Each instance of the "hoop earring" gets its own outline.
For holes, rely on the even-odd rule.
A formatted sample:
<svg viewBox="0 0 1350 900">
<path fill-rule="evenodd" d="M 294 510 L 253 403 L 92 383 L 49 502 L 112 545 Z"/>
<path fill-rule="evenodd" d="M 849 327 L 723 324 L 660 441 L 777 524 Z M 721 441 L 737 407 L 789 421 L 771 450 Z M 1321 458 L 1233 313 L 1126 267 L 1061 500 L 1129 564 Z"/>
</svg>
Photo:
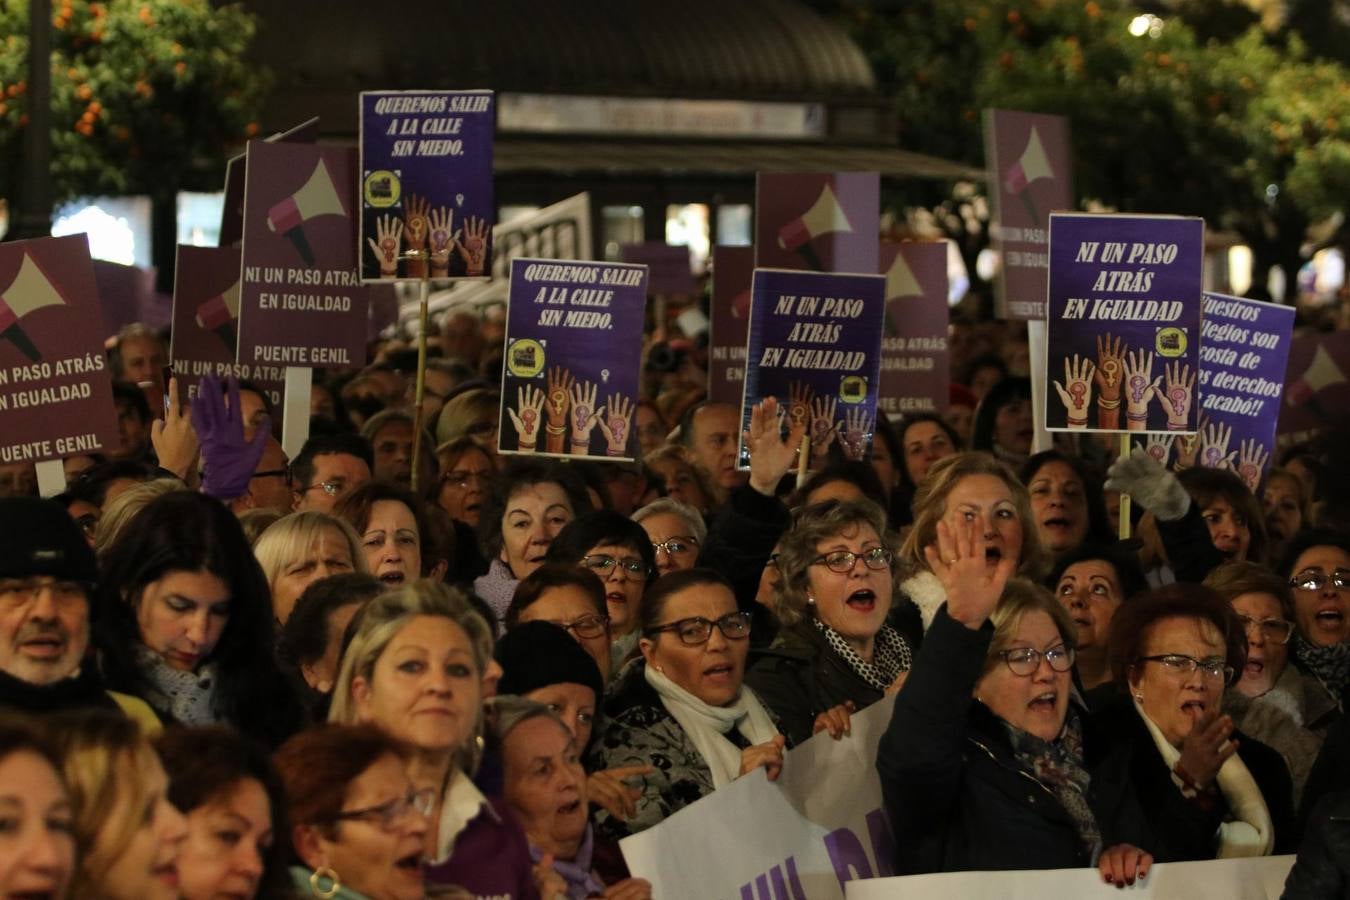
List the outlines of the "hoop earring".
<svg viewBox="0 0 1350 900">
<path fill-rule="evenodd" d="M 338 874 L 332 869 L 326 866 L 321 866 L 312 872 L 308 880 L 311 894 L 323 900 L 330 900 L 337 895 L 341 888 L 341 884 Z M 320 886 L 320 882 L 326 879 L 331 883 L 325 888 Z"/>
</svg>

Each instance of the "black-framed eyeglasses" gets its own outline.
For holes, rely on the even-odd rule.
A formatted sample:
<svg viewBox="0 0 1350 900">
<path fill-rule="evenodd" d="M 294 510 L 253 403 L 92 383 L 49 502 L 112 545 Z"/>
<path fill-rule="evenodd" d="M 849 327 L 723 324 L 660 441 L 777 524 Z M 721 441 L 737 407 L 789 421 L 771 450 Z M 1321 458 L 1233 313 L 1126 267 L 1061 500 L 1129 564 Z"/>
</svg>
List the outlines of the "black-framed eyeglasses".
<svg viewBox="0 0 1350 900">
<path fill-rule="evenodd" d="M 320 489 L 330 496 L 337 496 L 345 486 L 344 482 L 336 480 L 329 480 L 313 484 L 303 489 L 304 492 Z"/>
<path fill-rule="evenodd" d="M 751 628 L 751 612 L 737 611 L 726 615 L 714 621 L 701 617 L 692 617 L 678 620 L 667 624 L 646 629 L 643 633 L 650 637 L 666 632 L 674 632 L 683 644 L 690 646 L 697 646 L 705 644 L 710 640 L 713 627 L 716 626 L 727 640 L 740 640 L 748 638 Z"/>
<path fill-rule="evenodd" d="M 1225 659 L 1220 657 L 1212 657 L 1201 660 L 1182 654 L 1164 654 L 1140 657 L 1140 662 L 1156 662 L 1162 664 L 1168 673 L 1181 677 L 1188 677 L 1200 669 L 1205 677 L 1215 680 L 1221 679 L 1226 682 L 1232 679 L 1235 669 L 1227 664 Z"/>
<path fill-rule="evenodd" d="M 22 578 L 0 578 L 0 597 L 4 597 L 7 602 L 23 604 L 30 601 L 44 589 L 49 589 L 58 602 L 78 600 L 83 602 L 93 594 L 94 584 L 68 579 L 55 579 L 48 576 L 30 576 Z"/>
<path fill-rule="evenodd" d="M 580 561 L 580 565 L 593 571 L 602 577 L 607 577 L 618 565 L 626 572 L 633 575 L 646 575 L 646 565 L 642 560 L 631 557 L 620 559 L 605 554 L 585 555 Z"/>
<path fill-rule="evenodd" d="M 1289 582 L 1290 587 L 1303 590 L 1314 591 L 1321 590 L 1330 582 L 1336 589 L 1343 589 L 1350 588 L 1350 570 L 1337 568 L 1329 576 L 1323 572 L 1311 570 L 1299 573 L 1292 577 Z"/>
<path fill-rule="evenodd" d="M 431 787 L 411 791 L 403 797 L 398 797 L 377 805 L 360 809 L 340 812 L 328 817 L 328 821 L 369 821 L 387 831 L 391 831 L 410 810 L 424 817 L 429 817 L 434 807 L 436 792 Z"/>
<path fill-rule="evenodd" d="M 886 547 L 875 547 L 859 553 L 848 551 L 834 551 L 815 558 L 811 563 L 825 565 L 830 571 L 841 574 L 848 574 L 854 570 L 857 560 L 862 559 L 866 568 L 879 571 L 888 568 L 891 564 L 894 554 Z"/>
<path fill-rule="evenodd" d="M 557 626 L 567 631 L 573 632 L 577 637 L 594 639 L 606 635 L 610 621 L 608 616 L 597 614 L 590 614 L 579 617 L 571 622 L 553 621 Z"/>
<path fill-rule="evenodd" d="M 1237 617 L 1245 632 L 1250 632 L 1253 627 L 1258 627 L 1265 640 L 1280 644 L 1285 644 L 1290 640 L 1294 626 L 1291 622 L 1281 619 L 1267 619 L 1257 620 L 1240 613 Z"/>
<path fill-rule="evenodd" d="M 249 478 L 254 479 L 268 477 L 277 477 L 288 478 L 290 472 L 284 468 L 282 469 L 266 470 L 253 473 Z"/>
<path fill-rule="evenodd" d="M 1033 675 L 1039 668 L 1043 657 L 1053 671 L 1063 673 L 1072 669 L 1076 654 L 1073 648 L 1061 644 L 1043 651 L 1027 647 L 1006 649 L 995 654 L 1001 657 L 1008 668 L 1015 675 L 1023 677 Z"/>
<path fill-rule="evenodd" d="M 655 554 L 663 551 L 672 556 L 698 550 L 699 545 L 696 539 L 692 537 L 677 537 L 661 542 L 653 542 L 652 546 Z"/>
</svg>

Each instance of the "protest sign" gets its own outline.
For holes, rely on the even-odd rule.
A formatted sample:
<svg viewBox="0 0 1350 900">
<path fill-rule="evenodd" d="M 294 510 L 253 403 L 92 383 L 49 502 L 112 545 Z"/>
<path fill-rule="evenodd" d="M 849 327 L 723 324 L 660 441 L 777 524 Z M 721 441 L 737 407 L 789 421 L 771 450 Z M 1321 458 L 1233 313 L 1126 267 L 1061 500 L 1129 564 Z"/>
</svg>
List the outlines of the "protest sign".
<svg viewBox="0 0 1350 900">
<path fill-rule="evenodd" d="M 237 361 L 244 364 L 301 367 L 353 368 L 364 365 L 368 294 L 357 278 L 355 199 L 356 149 L 256 141 L 249 143 L 246 187 Z"/>
<path fill-rule="evenodd" d="M 696 287 L 691 268 L 690 254 L 688 246 L 675 246 L 657 242 L 620 244 L 620 259 L 626 263 L 646 265 L 649 271 L 649 292 L 654 295 L 688 295 L 695 292 Z"/>
<path fill-rule="evenodd" d="M 170 356 L 174 373 L 179 382 L 180 402 L 195 397 L 200 380 L 209 373 L 223 379 L 230 375 L 251 382 L 267 394 L 273 405 L 273 417 L 280 422 L 283 406 L 284 366 L 235 363 L 240 286 L 241 250 L 234 247 L 211 248 L 179 245 L 177 249 Z"/>
<path fill-rule="evenodd" d="M 1150 436 L 1140 444 L 1159 462 L 1173 461 L 1178 469 L 1196 466 L 1232 469 L 1253 493 L 1257 493 L 1264 473 L 1271 464 L 1285 379 L 1295 311 L 1291 307 L 1206 292 L 1204 302 L 1203 342 L 1198 387 L 1200 411 L 1199 431 L 1190 437 Z"/>
<path fill-rule="evenodd" d="M 243 220 L 244 190 L 246 174 L 246 154 L 241 154 L 227 161 L 220 229 L 218 237 L 218 247 L 238 246 L 243 240 Z M 318 140 L 319 117 L 314 117 L 284 132 L 276 133 L 264 139 L 268 142 L 280 141 L 312 144 Z"/>
<path fill-rule="evenodd" d="M 484 278 L 490 275 L 494 211 L 493 170 L 494 94 L 488 90 L 473 91 L 373 91 L 360 94 L 361 231 L 359 245 L 362 280 Z"/>
<path fill-rule="evenodd" d="M 1345 420 L 1350 411 L 1350 332 L 1337 331 L 1328 333 L 1308 333 L 1293 339 L 1289 354 L 1286 386 L 1278 430 L 1283 444 L 1309 440 L 1319 430 Z"/>
<path fill-rule="evenodd" d="M 879 225 L 879 174 L 874 172 L 847 173 L 757 174 L 755 230 L 755 268 L 801 269 L 830 272 L 876 273 Z"/>
<path fill-rule="evenodd" d="M 878 406 L 887 415 L 894 416 L 918 412 L 944 413 L 949 400 L 950 386 L 947 340 L 949 313 L 948 303 L 947 246 L 945 242 L 885 244 L 880 245 L 880 272 L 886 276 L 886 305 L 885 330 L 881 346 L 881 378 Z"/>
<path fill-rule="evenodd" d="M 709 402 L 735 405 L 740 403 L 745 377 L 746 340 L 748 330 L 754 250 L 750 247 L 719 246 L 713 249 L 711 320 L 709 339 Z"/>
<path fill-rule="evenodd" d="M 498 448 L 504 453 L 520 453 L 630 461 L 640 452 L 633 421 L 638 396 L 647 286 L 647 267 L 627 264 L 517 258 L 512 261 Z"/>
<path fill-rule="evenodd" d="M 849 882 L 847 886 L 846 900 L 949 900 L 955 896 L 967 900 L 1043 900 L 1047 897 L 1098 898 L 1102 900 L 1121 896 L 1121 885 L 1104 883 L 1096 868 L 943 873 Z M 1295 860 L 1293 855 L 1155 864 L 1145 878 L 1137 880 L 1129 889 L 1130 897 L 1197 900 L 1276 900 L 1282 895 L 1284 883 Z"/>
<path fill-rule="evenodd" d="M 792 900 L 835 900 L 843 897 L 843 885 L 855 879 L 892 875 L 893 839 L 881 803 L 880 783 L 874 763 L 880 738 L 889 722 L 894 699 L 889 696 L 851 717 L 851 734 L 837 741 L 822 732 L 788 753 L 778 781 L 769 783 L 760 769 L 738 779 L 647 830 L 623 840 L 620 848 L 633 875 L 651 881 L 654 897 L 752 898 Z"/>
<path fill-rule="evenodd" d="M 996 283 L 997 314 L 1001 318 L 1017 320 L 1038 320 L 1044 317 L 1048 261 L 1047 215 L 1074 208 L 1068 119 L 1061 116 L 992 109 L 985 111 L 984 132 L 993 226 L 991 232 L 993 247 L 1001 256 Z"/>
<path fill-rule="evenodd" d="M 1045 427 L 1051 431 L 1074 430 L 1192 433 L 1198 428 L 1199 405 L 1195 400 L 1199 368 L 1204 220 L 1167 216 L 1054 214 L 1050 218 L 1050 260 L 1047 317 L 1046 383 L 1055 387 L 1045 407 Z"/>
<path fill-rule="evenodd" d="M 746 373 L 741 409 L 742 432 L 748 429 L 753 406 L 769 396 L 777 397 L 790 423 L 808 423 L 812 454 L 819 453 L 837 436 L 850 458 L 869 460 L 879 385 L 882 326 L 885 313 L 886 278 L 881 275 L 853 275 L 756 269 L 753 277 Z M 741 468 L 748 468 L 749 456 L 742 433 L 739 459 Z"/>
<path fill-rule="evenodd" d="M 105 332 L 86 235 L 77 235 L 0 243 L 0 464 L 43 461 L 119 447 L 119 431 L 103 344 Z"/>
</svg>

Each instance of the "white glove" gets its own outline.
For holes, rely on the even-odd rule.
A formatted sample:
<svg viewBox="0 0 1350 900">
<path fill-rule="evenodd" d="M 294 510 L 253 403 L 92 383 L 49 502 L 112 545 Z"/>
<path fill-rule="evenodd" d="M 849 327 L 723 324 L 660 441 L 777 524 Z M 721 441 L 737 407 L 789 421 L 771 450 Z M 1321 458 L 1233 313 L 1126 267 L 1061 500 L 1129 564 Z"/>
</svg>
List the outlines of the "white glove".
<svg viewBox="0 0 1350 900">
<path fill-rule="evenodd" d="M 1189 509 L 1191 500 L 1185 489 L 1176 477 L 1143 449 L 1136 446 L 1129 457 L 1118 459 L 1108 470 L 1105 489 L 1118 491 L 1131 497 L 1132 501 L 1154 514 L 1155 518 L 1161 521 L 1175 521 L 1181 519 Z"/>
</svg>

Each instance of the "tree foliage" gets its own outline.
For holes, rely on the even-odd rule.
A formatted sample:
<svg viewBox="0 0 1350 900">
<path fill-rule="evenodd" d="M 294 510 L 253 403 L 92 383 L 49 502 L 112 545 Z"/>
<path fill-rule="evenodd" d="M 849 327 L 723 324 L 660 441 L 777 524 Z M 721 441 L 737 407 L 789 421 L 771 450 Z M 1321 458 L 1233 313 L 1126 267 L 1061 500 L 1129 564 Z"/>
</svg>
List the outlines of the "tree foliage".
<svg viewBox="0 0 1350 900">
<path fill-rule="evenodd" d="M 79 195 L 149 193 L 218 182 L 226 150 L 257 133 L 256 114 L 268 78 L 245 58 L 256 28 L 254 16 L 236 5 L 216 7 L 205 0 L 53 0 L 52 43 L 52 156 L 50 165 L 57 202 Z M 18 174 L 23 132 L 29 120 L 27 75 L 28 0 L 0 1 L 0 92 L 0 196 L 12 196 Z"/>
</svg>

